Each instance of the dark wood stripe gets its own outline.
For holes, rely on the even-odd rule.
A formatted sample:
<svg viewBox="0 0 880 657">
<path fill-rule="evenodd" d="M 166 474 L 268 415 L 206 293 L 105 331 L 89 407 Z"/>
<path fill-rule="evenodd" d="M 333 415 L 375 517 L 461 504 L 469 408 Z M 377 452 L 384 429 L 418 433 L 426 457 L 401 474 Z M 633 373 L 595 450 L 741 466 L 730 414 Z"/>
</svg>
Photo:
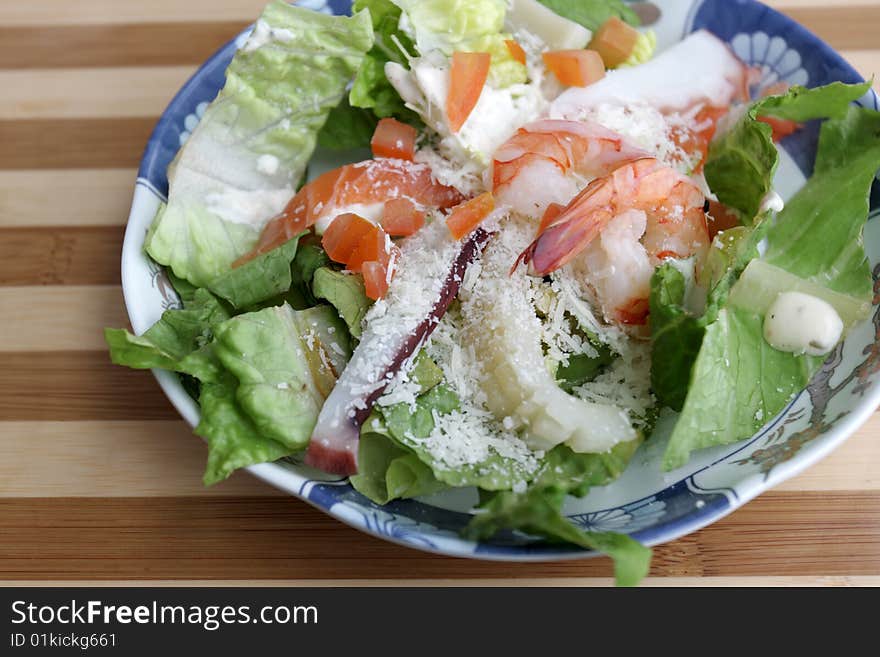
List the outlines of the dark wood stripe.
<svg viewBox="0 0 880 657">
<path fill-rule="evenodd" d="M 67 498 L 45 499 L 0 499 L 0 579 L 233 579 L 372 578 L 583 577 L 612 575 L 608 559 L 531 564 L 481 562 L 434 556 L 398 546 L 362 534 L 293 498 Z M 768 493 L 716 524 L 673 543 L 656 548 L 652 574 L 658 576 L 877 575 L 880 571 L 880 556 L 875 547 L 880 526 L 880 493 L 851 492 Z"/>
<path fill-rule="evenodd" d="M 156 118 L 117 118 L 113 119 L 25 120 L 0 120 L 0 169 L 45 169 L 137 167 L 139 163 L 148 138 L 156 123 Z"/>
<path fill-rule="evenodd" d="M 0 352 L 0 420 L 166 420 L 180 418 L 149 371 L 133 370 L 111 364 L 107 352 L 71 351 L 52 352 Z"/>
<path fill-rule="evenodd" d="M 0 285 L 118 285 L 120 281 L 120 256 L 124 230 L 124 226 L 86 227 L 9 228 L 0 230 Z"/>
<path fill-rule="evenodd" d="M 874 49 L 878 47 L 878 40 L 876 35 L 880 29 L 880 6 L 839 6 L 835 2 L 826 7 L 818 7 L 786 8 L 783 12 L 812 31 L 836 49 Z"/>
<path fill-rule="evenodd" d="M 57 26 L 0 27 L 0 68 L 46 68 L 156 66 L 200 63 L 244 28 L 248 22 L 213 22 L 183 23 L 157 23 Z"/>
</svg>

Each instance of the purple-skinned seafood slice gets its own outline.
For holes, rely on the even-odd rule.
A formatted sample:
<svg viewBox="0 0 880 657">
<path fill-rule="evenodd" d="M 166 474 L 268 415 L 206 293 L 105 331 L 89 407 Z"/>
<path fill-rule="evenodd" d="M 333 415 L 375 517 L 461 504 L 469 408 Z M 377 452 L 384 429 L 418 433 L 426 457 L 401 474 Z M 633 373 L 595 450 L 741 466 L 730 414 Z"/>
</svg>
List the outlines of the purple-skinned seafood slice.
<svg viewBox="0 0 880 657">
<path fill-rule="evenodd" d="M 312 434 L 306 457 L 306 464 L 334 474 L 349 475 L 357 473 L 357 456 L 361 426 L 369 415 L 374 404 L 394 378 L 398 371 L 414 357 L 435 328 L 458 293 L 468 267 L 480 254 L 489 239 L 489 233 L 479 227 L 460 242 L 453 240 L 444 221 L 436 220 L 402 243 L 398 269 L 385 298 L 375 303 L 366 316 L 362 338 L 352 357 L 323 406 Z"/>
</svg>

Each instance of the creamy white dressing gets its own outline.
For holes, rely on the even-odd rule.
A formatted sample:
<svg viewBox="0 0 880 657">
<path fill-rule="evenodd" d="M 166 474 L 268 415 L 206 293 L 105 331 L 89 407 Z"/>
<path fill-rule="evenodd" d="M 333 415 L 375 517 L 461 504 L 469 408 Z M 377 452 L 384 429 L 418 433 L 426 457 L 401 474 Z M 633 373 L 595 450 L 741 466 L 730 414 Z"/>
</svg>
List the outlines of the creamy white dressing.
<svg viewBox="0 0 880 657">
<path fill-rule="evenodd" d="M 764 198 L 761 203 L 758 213 L 762 214 L 768 211 L 772 211 L 778 213 L 784 209 L 785 204 L 781 196 L 775 191 L 771 190 Z"/>
<path fill-rule="evenodd" d="M 258 172 L 271 176 L 276 174 L 277 172 L 281 161 L 275 156 L 270 154 L 263 154 L 258 157 L 256 167 Z"/>
<path fill-rule="evenodd" d="M 770 346 L 780 351 L 817 356 L 821 356 L 830 352 L 840 339 L 843 329 L 843 323 L 835 308 L 820 298 L 800 292 L 784 292 L 779 294 L 766 313 L 763 328 L 764 338 Z"/>
<path fill-rule="evenodd" d="M 347 213 L 357 214 L 375 224 L 378 224 L 381 218 L 384 207 L 384 201 L 380 201 L 372 204 L 353 204 L 339 208 L 335 208 L 332 212 L 319 218 L 315 225 L 315 230 L 318 235 L 322 235 L 337 216 Z"/>
<path fill-rule="evenodd" d="M 283 28 L 274 28 L 265 21 L 261 19 L 256 22 L 254 30 L 242 49 L 245 52 L 251 52 L 273 41 L 289 42 L 295 38 L 295 34 L 291 30 Z"/>
</svg>

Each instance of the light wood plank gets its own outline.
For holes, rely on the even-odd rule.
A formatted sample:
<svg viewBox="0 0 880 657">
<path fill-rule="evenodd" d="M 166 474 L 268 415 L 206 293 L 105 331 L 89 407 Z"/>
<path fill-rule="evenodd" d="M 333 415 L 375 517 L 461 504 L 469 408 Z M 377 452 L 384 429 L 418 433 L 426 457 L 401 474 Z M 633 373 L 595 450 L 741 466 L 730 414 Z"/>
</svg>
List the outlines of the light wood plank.
<svg viewBox="0 0 880 657">
<path fill-rule="evenodd" d="M 230 479 L 206 488 L 201 479 L 205 466 L 207 451 L 204 443 L 183 420 L 150 422 L 108 421 L 76 422 L 0 422 L 0 497 L 144 497 L 220 495 L 274 496 L 284 494 L 243 471 L 234 474 Z"/>
<path fill-rule="evenodd" d="M 241 579 L 411 579 L 611 577 L 611 565 L 607 558 L 562 562 L 522 564 L 472 561 L 431 555 L 363 535 L 306 504 L 291 498 L 0 498 L 0 580 Z M 773 493 L 765 494 L 714 525 L 655 550 L 651 574 L 660 577 L 851 577 L 880 575 L 880 554 L 875 545 L 880 526 L 880 494 L 850 491 L 837 493 Z"/>
<path fill-rule="evenodd" d="M 0 170 L 0 227 L 65 226 L 122 226 L 127 222 L 136 176 L 136 169 L 124 169 L 80 170 L 62 169 L 24 170 Z"/>
<path fill-rule="evenodd" d="M 40 286 L 16 287 L 0 287 L 0 313 L 5 323 L 4 338 L 0 351 L 57 351 L 61 350 L 98 351 L 107 349 L 103 336 L 103 327 L 126 327 L 128 323 L 120 288 L 116 286 Z"/>
<path fill-rule="evenodd" d="M 0 70 L 0 87 L 4 90 L 0 98 L 0 119 L 41 119 L 139 117 L 158 117 L 176 92 L 192 74 L 196 66 L 187 66 L 78 69 Z"/>
<path fill-rule="evenodd" d="M 174 22 L 197 21 L 209 19 L 220 21 L 253 21 L 266 4 L 266 0 L 188 0 L 184 2 L 177 0 L 153 0 L 146 2 L 111 0 L 80 0 L 73 2 L 55 0 L 51 2 L 0 2 L 0 25 L 16 26 L 53 25 L 81 25 L 150 22 Z"/>
</svg>

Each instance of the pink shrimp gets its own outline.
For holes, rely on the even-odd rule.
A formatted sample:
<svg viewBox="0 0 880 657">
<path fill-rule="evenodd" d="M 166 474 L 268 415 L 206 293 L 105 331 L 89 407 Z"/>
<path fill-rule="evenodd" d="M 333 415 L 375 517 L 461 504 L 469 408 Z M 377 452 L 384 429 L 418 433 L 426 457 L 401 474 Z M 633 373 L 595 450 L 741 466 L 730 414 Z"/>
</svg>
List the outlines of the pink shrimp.
<svg viewBox="0 0 880 657">
<path fill-rule="evenodd" d="M 499 148 L 494 155 L 490 173 L 493 192 L 498 203 L 506 205 L 521 214 L 539 219 L 551 203 L 567 204 L 585 183 L 597 177 L 606 175 L 620 164 L 649 156 L 646 152 L 628 145 L 621 136 L 593 122 L 583 121 L 543 120 L 526 125 Z"/>
<path fill-rule="evenodd" d="M 606 320 L 622 325 L 644 325 L 648 314 L 649 282 L 654 269 L 665 259 L 696 257 L 697 272 L 708 251 L 710 242 L 705 213 L 705 197 L 697 185 L 685 176 L 654 158 L 643 158 L 620 166 L 607 176 L 595 180 L 571 201 L 520 257 L 533 275 L 545 275 L 580 257 L 573 265 L 576 271 L 594 291 Z"/>
</svg>

